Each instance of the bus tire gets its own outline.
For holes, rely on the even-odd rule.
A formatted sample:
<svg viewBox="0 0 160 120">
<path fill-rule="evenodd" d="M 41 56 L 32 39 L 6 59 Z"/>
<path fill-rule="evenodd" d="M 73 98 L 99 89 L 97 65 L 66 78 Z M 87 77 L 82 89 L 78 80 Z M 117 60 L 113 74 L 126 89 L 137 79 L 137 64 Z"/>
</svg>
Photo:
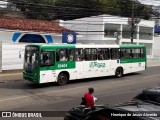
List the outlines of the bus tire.
<svg viewBox="0 0 160 120">
<path fill-rule="evenodd" d="M 68 76 L 66 74 L 62 73 L 61 72 L 58 76 L 58 82 L 57 80 L 58 85 L 61 85 L 59 86 L 64 85 L 68 83 Z"/>
<path fill-rule="evenodd" d="M 115 74 L 116 77 L 119 78 L 123 76 L 123 68 L 120 68 L 120 67 L 116 69 Z"/>
</svg>

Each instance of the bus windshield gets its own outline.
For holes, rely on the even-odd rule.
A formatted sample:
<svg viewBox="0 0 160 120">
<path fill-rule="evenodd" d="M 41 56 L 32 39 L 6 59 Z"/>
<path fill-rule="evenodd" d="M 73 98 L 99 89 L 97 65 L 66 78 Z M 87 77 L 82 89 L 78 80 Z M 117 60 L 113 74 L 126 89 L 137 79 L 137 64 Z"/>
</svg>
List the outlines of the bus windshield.
<svg viewBox="0 0 160 120">
<path fill-rule="evenodd" d="M 37 68 L 38 66 L 38 51 L 39 51 L 38 47 L 34 46 L 26 46 L 25 50 L 24 65 L 24 69 L 27 70 L 33 70 Z"/>
</svg>

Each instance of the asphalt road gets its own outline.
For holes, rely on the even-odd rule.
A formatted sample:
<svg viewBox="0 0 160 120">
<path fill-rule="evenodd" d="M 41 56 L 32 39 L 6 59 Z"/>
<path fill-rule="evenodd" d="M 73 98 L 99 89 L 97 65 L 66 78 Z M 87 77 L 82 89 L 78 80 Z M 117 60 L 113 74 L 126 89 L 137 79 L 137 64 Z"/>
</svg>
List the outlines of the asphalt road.
<svg viewBox="0 0 160 120">
<path fill-rule="evenodd" d="M 137 94 L 141 92 L 141 90 L 147 88 L 157 86 L 160 81 L 160 67 L 151 67 L 146 70 L 141 72 L 126 75 L 122 78 L 108 77 L 89 79 L 80 80 L 76 81 L 73 81 L 68 84 L 64 86 L 58 86 L 54 83 L 40 85 L 36 85 L 28 81 L 24 81 L 24 80 L 8 82 L 4 83 L 0 83 L 0 111 L 66 111 L 73 107 L 77 105 L 81 102 L 81 98 L 85 92 L 87 92 L 88 87 L 93 87 L 95 90 L 94 96 L 98 98 L 97 104 L 108 104 L 112 105 L 129 101 L 132 98 Z M 39 120 L 43 119 L 48 120 L 63 120 L 63 118 L 62 117 L 58 117 L 54 116 L 56 117 L 40 118 L 36 118 Z M 19 120 L 23 120 L 28 118 L 13 118 L 11 119 Z M 35 118 L 29 118 L 30 120 L 34 119 L 35 120 Z M 10 120 L 11 118 L 7 118 L 5 119 Z M 0 118 L 0 120 L 3 119 L 5 118 Z"/>
</svg>

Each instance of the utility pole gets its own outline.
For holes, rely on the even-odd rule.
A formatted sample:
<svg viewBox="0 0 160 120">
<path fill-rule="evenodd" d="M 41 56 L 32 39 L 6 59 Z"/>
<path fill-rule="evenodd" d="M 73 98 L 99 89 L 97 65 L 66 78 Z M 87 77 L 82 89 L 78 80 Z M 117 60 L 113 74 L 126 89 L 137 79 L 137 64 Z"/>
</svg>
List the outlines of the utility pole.
<svg viewBox="0 0 160 120">
<path fill-rule="evenodd" d="M 131 31 L 131 44 L 133 44 L 134 31 L 134 23 L 135 25 L 134 21 L 135 23 L 134 18 L 134 2 L 132 5 L 132 18 Z"/>
</svg>

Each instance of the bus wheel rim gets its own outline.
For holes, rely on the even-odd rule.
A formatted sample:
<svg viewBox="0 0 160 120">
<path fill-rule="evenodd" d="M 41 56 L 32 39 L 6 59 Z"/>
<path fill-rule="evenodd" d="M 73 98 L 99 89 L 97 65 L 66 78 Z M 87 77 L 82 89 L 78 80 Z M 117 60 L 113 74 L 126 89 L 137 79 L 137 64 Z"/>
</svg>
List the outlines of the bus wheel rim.
<svg viewBox="0 0 160 120">
<path fill-rule="evenodd" d="M 60 83 L 65 83 L 66 79 L 66 77 L 65 76 L 61 76 L 60 79 Z"/>
</svg>

